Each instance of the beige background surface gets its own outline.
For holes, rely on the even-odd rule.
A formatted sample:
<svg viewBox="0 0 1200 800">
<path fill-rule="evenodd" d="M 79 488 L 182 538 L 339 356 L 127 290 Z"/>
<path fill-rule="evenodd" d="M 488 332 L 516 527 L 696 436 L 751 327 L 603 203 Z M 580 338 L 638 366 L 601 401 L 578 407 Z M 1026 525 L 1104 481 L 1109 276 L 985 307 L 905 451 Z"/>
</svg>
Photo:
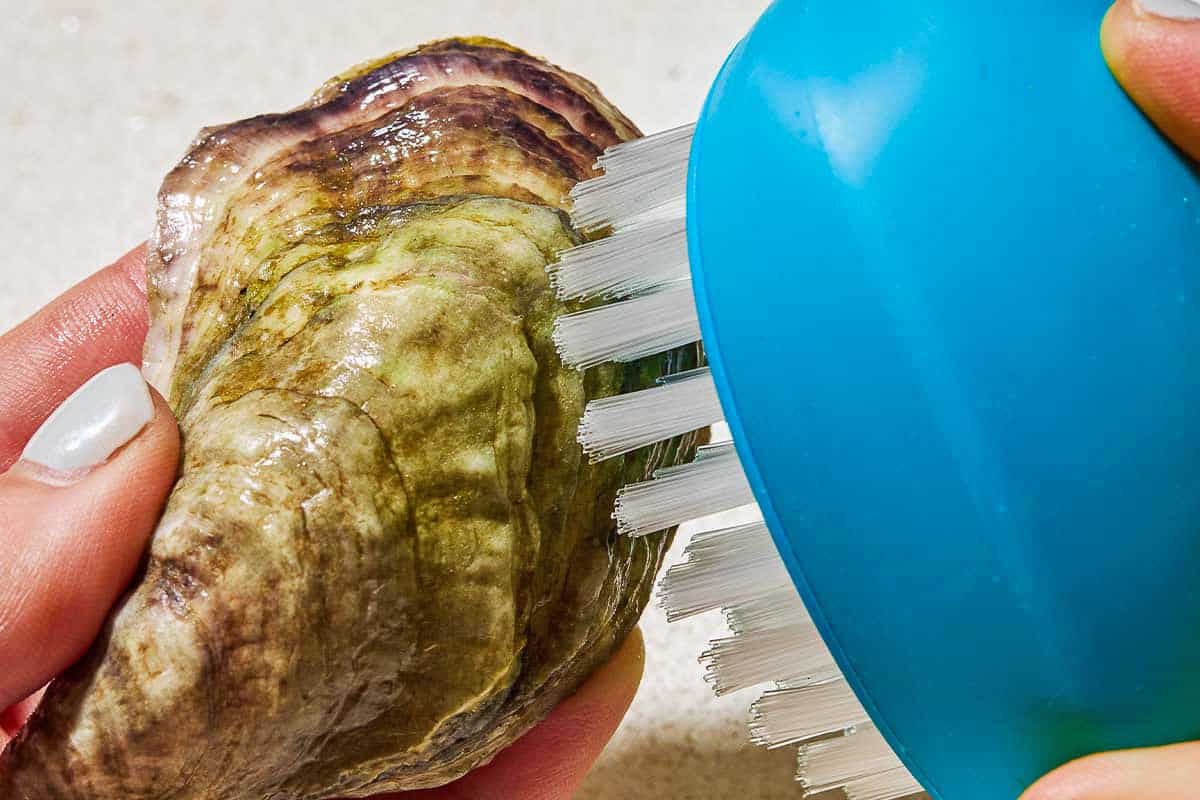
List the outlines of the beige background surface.
<svg viewBox="0 0 1200 800">
<path fill-rule="evenodd" d="M 709 82 L 727 53 L 768 0 L 663 0 L 442 2 L 281 0 L 161 2 L 0 2 L 0 71 L 5 76 L 0 117 L 0 332 L 10 327 L 59 292 L 146 237 L 152 223 L 152 203 L 157 183 L 201 126 L 296 105 L 325 78 L 364 59 L 445 35 L 484 34 L 506 39 L 590 77 L 647 132 L 694 120 Z M 643 624 L 648 646 L 647 676 L 632 711 L 579 795 L 583 800 L 687 798 L 750 800 L 797 797 L 791 750 L 767 752 L 748 745 L 745 732 L 746 693 L 717 701 L 711 696 L 695 658 L 708 638 L 723 633 L 717 618 L 667 626 L 658 608 L 651 608 Z"/>
</svg>

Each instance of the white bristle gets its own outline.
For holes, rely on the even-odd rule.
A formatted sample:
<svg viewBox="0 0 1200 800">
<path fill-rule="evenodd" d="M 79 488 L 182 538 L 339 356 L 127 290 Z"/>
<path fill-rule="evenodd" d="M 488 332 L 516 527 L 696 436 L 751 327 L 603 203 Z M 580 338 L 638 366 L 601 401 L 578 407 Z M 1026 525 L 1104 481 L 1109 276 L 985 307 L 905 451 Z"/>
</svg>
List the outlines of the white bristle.
<svg viewBox="0 0 1200 800">
<path fill-rule="evenodd" d="M 732 633 L 753 633 L 793 624 L 797 624 L 802 621 L 811 624 L 811 620 L 799 596 L 790 584 L 747 601 L 729 604 L 725 607 L 726 621 Z"/>
<path fill-rule="evenodd" d="M 689 520 L 731 509 L 753 502 L 753 496 L 732 443 L 701 451 L 693 463 L 658 471 L 652 480 L 626 486 L 617 494 L 615 514 L 620 532 L 629 535 L 643 535 L 678 525 Z"/>
<path fill-rule="evenodd" d="M 660 601 L 671 621 L 742 602 L 748 602 L 772 593 L 776 590 L 791 587 L 791 581 L 762 521 L 725 529 L 696 534 L 685 550 L 688 560 L 670 568 L 662 579 Z"/>
<path fill-rule="evenodd" d="M 837 679 L 809 686 L 779 688 L 767 692 L 752 705 L 751 737 L 754 742 L 773 748 L 840 733 L 870 721 L 868 716 L 844 679 Z"/>
<path fill-rule="evenodd" d="M 621 230 L 608 237 L 589 242 L 562 252 L 558 260 L 546 268 L 558 296 L 561 300 L 579 300 L 593 298 L 613 299 L 632 295 L 685 278 L 689 275 L 685 221 L 680 217 L 657 221 Z"/>
<path fill-rule="evenodd" d="M 686 279 L 655 292 L 619 302 L 558 317 L 555 322 L 552 337 L 560 356 L 565 364 L 581 370 L 609 361 L 628 362 L 693 343 L 700 339 L 700 329 L 690 280 Z"/>
<path fill-rule="evenodd" d="M 803 605 L 760 515 L 754 522 L 697 533 L 685 549 L 686 561 L 669 569 L 660 584 L 660 600 L 671 621 L 722 608 L 733 636 L 715 639 L 701 659 L 718 695 L 772 681 L 776 685 L 752 705 L 751 739 L 769 747 L 801 745 L 798 776 L 805 798 L 840 789 L 849 800 L 898 800 L 922 791 L 875 728 L 842 675 Z M 594 299 L 622 302 L 565 316 L 555 323 L 554 340 L 565 363 L 583 368 L 611 360 L 632 360 L 698 341 L 699 328 L 690 287 L 685 214 L 687 167 L 694 125 L 611 147 L 596 162 L 603 175 L 577 185 L 571 193 L 574 225 L 585 232 L 611 228 L 611 236 L 567 250 L 547 270 L 558 297 L 566 302 Z M 593 463 L 718 422 L 722 416 L 711 372 L 701 369 L 663 379 L 659 387 L 589 402 L 579 429 L 579 440 Z M 639 536 L 718 513 L 729 526 L 728 511 L 758 512 L 731 443 L 700 448 L 693 463 L 656 471 L 653 479 L 621 489 L 614 513 L 620 532 Z"/>
<path fill-rule="evenodd" d="M 591 230 L 613 226 L 619 228 L 657 209 L 677 206 L 685 195 L 688 160 L 694 125 L 689 125 L 611 147 L 597 160 L 597 167 L 604 170 L 603 176 L 576 184 L 570 195 L 573 201 L 572 219 L 577 228 Z"/>
<path fill-rule="evenodd" d="M 727 435 L 719 441 L 715 441 L 719 436 L 714 432 L 713 436 L 714 440 L 710 443 L 698 446 L 696 449 L 694 460 L 699 461 L 722 457 L 728 453 L 729 449 L 734 447 L 734 443 L 729 439 Z M 686 469 L 686 465 L 681 465 L 665 469 Z"/>
<path fill-rule="evenodd" d="M 607 174 L 622 178 L 638 176 L 657 165 L 679 169 L 681 174 L 686 175 L 686 166 L 696 125 L 689 123 L 608 147 L 595 164 Z"/>
<path fill-rule="evenodd" d="M 593 462 L 624 454 L 643 446 L 706 427 L 722 419 L 721 409 L 712 375 L 706 367 L 663 379 L 662 385 L 639 391 L 591 401 L 587 406 L 579 428 L 578 440 Z"/>
<path fill-rule="evenodd" d="M 848 783 L 843 787 L 847 800 L 896 800 L 921 794 L 923 790 L 918 781 L 901 765 L 895 769 Z"/>
<path fill-rule="evenodd" d="M 805 790 L 806 797 L 846 786 L 902 768 L 902 764 L 873 724 L 868 723 L 861 726 L 852 734 L 811 743 L 800 747 L 798 777 Z M 920 789 L 909 789 L 903 794 L 889 797 L 902 797 Z"/>
<path fill-rule="evenodd" d="M 782 625 L 759 631 L 714 640 L 701 658 L 706 667 L 706 678 L 720 695 L 772 681 L 781 681 L 792 685 L 827 681 L 839 677 L 840 673 L 815 626 L 805 619 L 790 625 Z"/>
<path fill-rule="evenodd" d="M 671 620 L 722 607 L 734 636 L 714 640 L 700 659 L 706 664 L 706 677 L 719 695 L 773 681 L 778 685 L 752 705 L 751 737 L 756 743 L 771 747 L 801 744 L 807 749 L 800 763 L 806 798 L 830 789 L 845 788 L 849 797 L 876 800 L 896 800 L 921 790 L 875 729 L 840 672 L 793 587 L 764 524 L 760 522 L 696 534 L 685 550 L 687 561 L 671 568 L 662 581 L 661 598 Z M 732 445 L 705 447 L 693 464 L 664 471 L 669 475 L 726 457 Z"/>
</svg>

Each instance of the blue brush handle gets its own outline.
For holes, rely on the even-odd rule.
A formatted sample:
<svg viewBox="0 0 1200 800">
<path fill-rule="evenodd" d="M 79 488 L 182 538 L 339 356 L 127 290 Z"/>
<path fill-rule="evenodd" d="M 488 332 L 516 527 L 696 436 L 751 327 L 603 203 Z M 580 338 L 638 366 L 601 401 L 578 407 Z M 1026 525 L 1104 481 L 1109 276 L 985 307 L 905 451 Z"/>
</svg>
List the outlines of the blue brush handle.
<svg viewBox="0 0 1200 800">
<path fill-rule="evenodd" d="M 1019 0 L 987 4 L 942 0 L 779 0 L 733 54 L 712 89 L 693 148 L 688 202 L 689 242 L 704 337 L 744 465 L 788 566 L 834 653 L 874 719 L 917 777 L 942 800 L 1010 800 L 1045 771 L 1086 752 L 1200 738 L 1200 194 L 1196 172 L 1144 119 L 1109 75 L 1097 42 L 1106 0 Z"/>
</svg>

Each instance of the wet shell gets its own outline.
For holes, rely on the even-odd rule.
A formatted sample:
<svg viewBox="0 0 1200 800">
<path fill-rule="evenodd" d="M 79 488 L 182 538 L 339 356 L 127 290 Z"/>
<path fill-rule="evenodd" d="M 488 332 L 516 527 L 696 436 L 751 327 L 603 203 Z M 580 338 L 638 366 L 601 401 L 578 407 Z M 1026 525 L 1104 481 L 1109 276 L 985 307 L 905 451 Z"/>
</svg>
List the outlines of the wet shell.
<svg viewBox="0 0 1200 800">
<path fill-rule="evenodd" d="M 149 270 L 151 325 L 144 370 L 179 415 L 186 445 L 180 473 L 141 575 L 88 655 L 54 685 L 30 725 L 0 758 L 0 797 L 26 800 L 315 800 L 442 785 L 488 759 L 545 715 L 607 657 L 637 621 L 670 537 L 618 538 L 610 512 L 617 487 L 688 455 L 692 442 L 680 441 L 622 460 L 589 466 L 574 439 L 587 400 L 650 384 L 660 373 L 693 367 L 697 353 L 577 373 L 561 366 L 550 337 L 553 318 L 567 309 L 551 293 L 544 269 L 558 251 L 579 241 L 561 206 L 603 148 L 638 133 L 587 81 L 496 41 L 451 39 L 365 65 L 328 83 L 302 108 L 205 130 L 163 184 Z"/>
</svg>

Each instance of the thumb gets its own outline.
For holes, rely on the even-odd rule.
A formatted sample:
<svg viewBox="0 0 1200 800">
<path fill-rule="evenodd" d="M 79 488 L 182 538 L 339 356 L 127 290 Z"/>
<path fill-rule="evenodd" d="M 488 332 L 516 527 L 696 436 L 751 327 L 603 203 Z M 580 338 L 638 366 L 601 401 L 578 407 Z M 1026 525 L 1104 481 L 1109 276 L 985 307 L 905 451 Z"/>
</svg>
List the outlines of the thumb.
<svg viewBox="0 0 1200 800">
<path fill-rule="evenodd" d="M 1193 800 L 1196 796 L 1196 787 L 1200 785 L 1200 743 L 1192 743 L 1100 754 L 1080 759 L 1059 768 L 1042 779 L 1021 796 L 1020 800 L 1139 800 L 1144 797 L 1159 800 Z"/>
<path fill-rule="evenodd" d="M 1102 44 L 1106 58 L 1116 78 L 1148 115 L 1176 144 L 1193 158 L 1200 159 L 1200 3 L 1195 0 L 1118 0 L 1107 13 L 1102 30 Z"/>
<path fill-rule="evenodd" d="M 477 768 L 459 780 L 441 788 L 377 796 L 373 800 L 529 800 L 561 800 L 572 797 L 622 720 L 638 689 L 645 665 L 644 643 L 640 631 L 635 629 L 609 661 L 589 677 L 576 693 L 562 702 L 539 724 L 498 755 L 491 763 Z"/>
<path fill-rule="evenodd" d="M 44 422 L 27 444 L 20 461 L 0 477 L 0 711 L 26 697 L 78 659 L 96 637 L 106 617 L 134 575 L 177 471 L 178 431 L 169 407 L 146 386 L 135 366 L 124 364 L 102 371 L 76 391 Z"/>
</svg>

